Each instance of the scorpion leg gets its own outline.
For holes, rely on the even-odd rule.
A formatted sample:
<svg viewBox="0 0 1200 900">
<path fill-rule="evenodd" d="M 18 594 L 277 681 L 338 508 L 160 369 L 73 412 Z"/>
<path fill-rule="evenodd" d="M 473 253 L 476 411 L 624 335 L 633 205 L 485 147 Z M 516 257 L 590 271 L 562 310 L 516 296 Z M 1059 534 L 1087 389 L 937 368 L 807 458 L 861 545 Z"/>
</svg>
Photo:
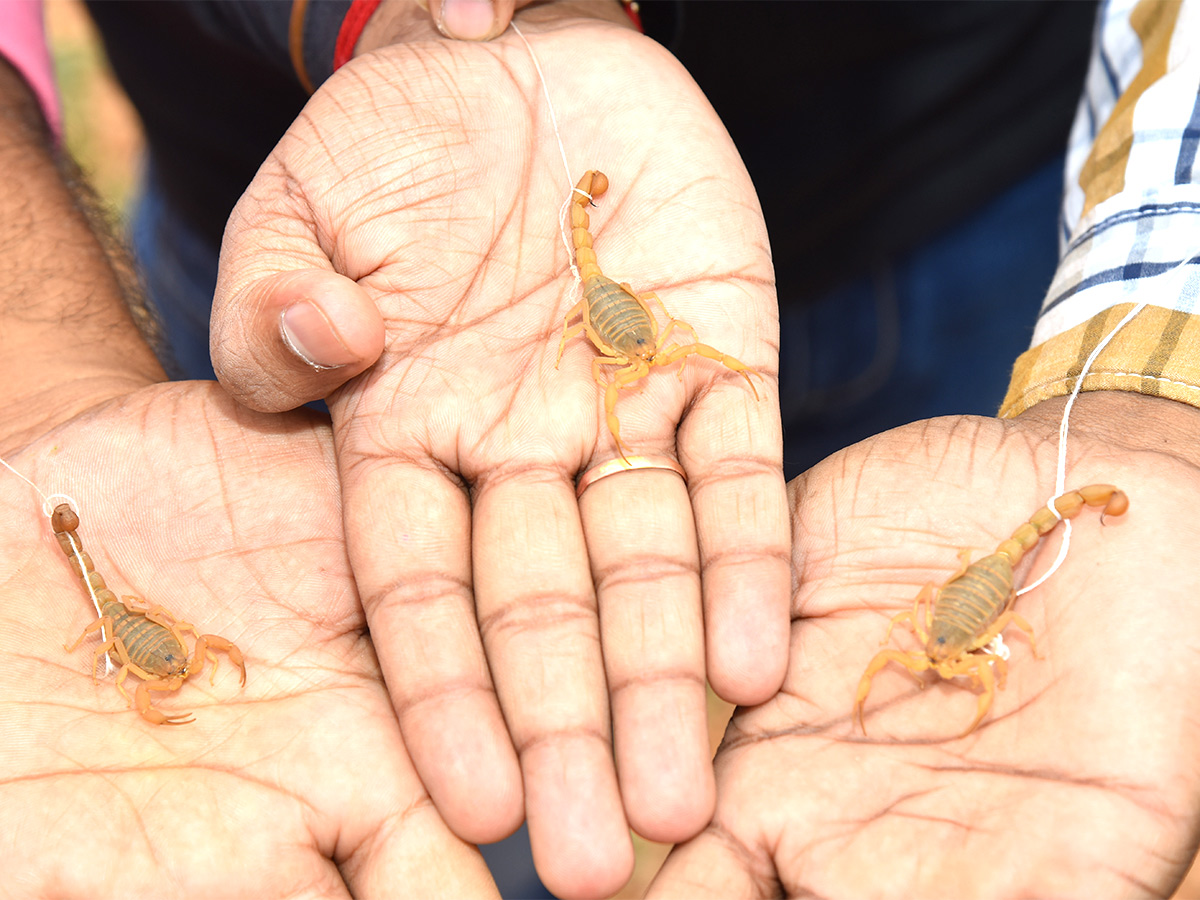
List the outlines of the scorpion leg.
<svg viewBox="0 0 1200 900">
<path fill-rule="evenodd" d="M 709 345 L 701 343 L 694 343 L 678 347 L 666 354 L 664 360 L 657 365 L 667 366 L 689 355 L 698 355 L 713 360 L 738 373 L 746 380 L 757 400 L 759 396 L 750 376 L 752 374 L 762 378 L 755 370 L 731 356 L 722 353 Z"/>
<path fill-rule="evenodd" d="M 677 329 L 684 329 L 690 332 L 693 345 L 699 341 L 694 328 L 689 323 L 671 316 L 663 307 L 664 312 L 669 322 L 659 335 L 656 347 L 656 357 L 661 351 L 672 334 Z M 682 381 L 688 358 L 684 356 L 680 362 L 680 366 L 677 372 L 677 377 Z M 642 297 L 653 297 L 662 306 L 661 300 L 653 293 L 648 293 Z M 644 309 L 649 313 L 649 308 L 642 298 L 638 298 Z"/>
<path fill-rule="evenodd" d="M 657 303 L 668 323 L 667 327 L 663 329 L 663 341 L 668 330 L 676 327 L 685 329 L 691 334 L 693 343 L 699 343 L 698 335 L 693 327 L 685 321 L 672 316 L 656 293 L 652 292 L 646 292 L 636 296 L 639 302 L 649 315 L 654 318 L 649 306 L 649 301 L 652 300 Z M 663 342 L 660 341 L 660 348 Z"/>
<path fill-rule="evenodd" d="M 158 680 L 159 676 L 154 675 L 132 662 L 122 639 L 114 636 L 114 646 L 111 652 L 115 652 L 117 657 L 116 662 L 121 665 L 116 678 L 116 687 L 126 701 L 132 705 L 134 701 L 125 689 L 123 685 L 130 671 L 144 681 L 151 681 Z"/>
<path fill-rule="evenodd" d="M 978 681 L 982 689 L 977 705 L 976 716 L 964 732 L 958 738 L 964 738 L 974 731 L 992 705 L 995 693 L 995 680 L 988 658 L 1001 659 L 988 654 L 963 660 L 962 671 L 955 674 L 969 674 Z"/>
<path fill-rule="evenodd" d="M 1008 667 L 1007 660 L 1000 656 L 993 656 L 989 654 L 989 662 L 995 664 L 989 668 L 992 668 L 995 674 L 997 688 L 1003 690 L 1005 686 L 1006 682 Z"/>
<path fill-rule="evenodd" d="M 866 699 L 870 691 L 873 677 L 890 662 L 895 662 L 905 667 L 914 678 L 920 681 L 917 677 L 918 673 L 928 670 L 931 666 L 930 660 L 922 654 L 920 656 L 893 649 L 886 649 L 878 652 L 868 666 L 859 682 L 854 709 L 854 713 L 864 734 L 866 734 L 862 711 Z"/>
<path fill-rule="evenodd" d="M 175 715 L 167 715 L 152 707 L 151 691 L 170 692 L 177 691 L 183 683 L 182 677 L 175 677 L 169 680 L 160 679 L 145 681 L 139 685 L 136 694 L 136 708 L 140 715 L 152 724 L 183 725 L 195 721 L 194 717 L 189 713 Z"/>
<path fill-rule="evenodd" d="M 948 579 L 946 583 L 953 581 L 965 574 L 970 567 L 971 561 L 972 550 L 967 548 L 960 551 L 958 555 L 960 566 L 958 570 Z"/>
<path fill-rule="evenodd" d="M 913 610 L 909 613 L 901 613 L 895 619 L 909 618 L 912 629 L 922 645 L 929 641 L 928 632 L 932 629 L 936 594 L 941 588 L 932 583 L 928 583 L 915 599 Z M 948 585 L 966 572 L 970 564 L 971 549 L 964 549 L 959 553 L 960 567 L 958 571 L 943 583 L 942 587 Z M 924 628 L 921 624 L 920 607 L 923 602 L 925 607 Z"/>
<path fill-rule="evenodd" d="M 1042 659 L 1037 650 L 1035 637 L 1031 626 L 1025 619 L 1014 612 L 1010 611 L 1008 614 L 1011 618 L 1011 622 L 1026 635 L 1030 643 L 1032 655 L 1036 659 Z"/>
<path fill-rule="evenodd" d="M 974 649 L 985 647 L 1010 624 L 1014 625 L 1025 634 L 1031 645 L 1032 654 L 1036 660 L 1041 658 L 1037 651 L 1036 642 L 1032 628 L 1028 621 L 1011 609 L 1006 609 L 986 632 L 975 643 Z"/>
<path fill-rule="evenodd" d="M 191 627 L 175 618 L 173 614 L 163 606 L 156 604 L 152 606 L 146 601 L 141 598 L 130 595 L 126 595 L 121 598 L 127 610 L 140 614 L 149 620 L 164 627 L 171 629 L 175 626 Z"/>
<path fill-rule="evenodd" d="M 626 366 L 633 365 L 627 358 L 621 357 L 598 356 L 594 358 L 592 366 L 594 379 L 599 386 L 607 390 L 610 381 L 604 377 L 601 371 L 601 366 Z"/>
<path fill-rule="evenodd" d="M 618 355 L 615 349 L 608 345 L 604 341 L 596 331 L 589 320 L 585 317 L 582 323 L 581 323 L 585 333 L 600 353 L 601 358 L 623 360 L 625 358 Z M 600 386 L 604 386 L 603 381 Z"/>
<path fill-rule="evenodd" d="M 581 323 L 568 329 L 564 329 L 563 337 L 560 343 L 560 347 L 556 358 L 555 369 L 559 368 L 565 347 L 565 343 L 569 340 L 573 339 L 584 331 L 584 325 Z"/>
<path fill-rule="evenodd" d="M 933 594 L 936 589 L 936 584 L 928 583 L 916 596 L 912 610 L 906 610 L 892 617 L 884 638 L 881 642 L 881 646 L 887 644 L 895 626 L 901 622 L 908 621 L 910 627 L 923 643 L 927 640 L 919 624 L 920 607 L 924 603 L 928 609 L 932 608 L 932 600 Z"/>
<path fill-rule="evenodd" d="M 605 386 L 605 409 L 607 424 L 616 443 L 621 458 L 627 462 L 626 450 L 633 451 L 621 438 L 619 421 L 615 413 L 615 407 L 620 390 L 629 386 L 649 374 L 645 363 L 639 362 L 629 363 L 628 367 L 616 373 L 612 379 L 606 383 L 599 378 L 599 366 L 604 365 L 620 365 L 626 362 L 625 360 L 598 357 L 593 362 L 593 368 L 599 382 Z"/>
<path fill-rule="evenodd" d="M 186 646 L 183 632 L 189 631 L 194 635 L 198 634 L 196 628 L 189 623 L 178 620 L 165 607 L 156 604 L 152 606 L 146 601 L 131 595 L 126 595 L 121 598 L 126 610 L 144 617 L 149 621 L 168 629 L 179 643 Z M 133 604 L 143 604 L 138 606 Z"/>
<path fill-rule="evenodd" d="M 585 301 L 581 300 L 566 315 L 563 322 L 563 330 L 555 366 L 557 370 L 564 352 L 566 342 L 576 336 L 583 330 L 584 324 L 582 322 L 573 327 L 569 324 L 571 319 L 582 313 Z"/>
<path fill-rule="evenodd" d="M 945 680 L 961 676 L 970 677 L 973 686 L 977 686 L 981 693 L 977 705 L 976 716 L 965 731 L 960 734 L 958 738 L 963 738 L 973 732 L 991 707 L 994 699 L 997 683 L 1003 688 L 1007 673 L 1007 662 L 1000 656 L 990 653 L 974 654 L 965 652 L 962 656 L 946 660 L 934 667 L 937 672 Z"/>
<path fill-rule="evenodd" d="M 103 633 L 112 633 L 114 623 L 111 617 L 103 616 L 92 622 L 80 635 L 75 642 L 69 645 L 64 645 L 65 652 L 72 652 L 77 649 L 86 637 L 99 629 Z M 114 638 L 106 641 L 94 652 L 92 662 L 92 672 L 93 684 L 97 683 L 95 672 L 98 659 L 101 653 L 106 652 L 114 647 Z"/>
<path fill-rule="evenodd" d="M 135 698 L 131 698 L 124 687 L 124 683 L 129 673 L 131 672 L 144 681 L 155 681 L 160 680 L 158 677 L 144 670 L 131 662 L 122 664 L 117 674 L 116 683 L 118 690 L 129 704 L 132 706 Z"/>
</svg>

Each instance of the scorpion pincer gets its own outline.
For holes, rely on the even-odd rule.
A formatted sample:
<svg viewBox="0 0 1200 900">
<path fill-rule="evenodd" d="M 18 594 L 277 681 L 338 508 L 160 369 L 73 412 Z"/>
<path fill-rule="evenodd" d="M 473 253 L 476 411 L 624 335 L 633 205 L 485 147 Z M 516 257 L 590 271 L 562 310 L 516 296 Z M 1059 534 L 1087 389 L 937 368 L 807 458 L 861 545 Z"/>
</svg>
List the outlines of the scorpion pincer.
<svg viewBox="0 0 1200 900">
<path fill-rule="evenodd" d="M 930 582 L 918 594 L 911 609 L 894 616 L 882 643 L 886 645 L 896 624 L 905 620 L 924 646 L 921 651 L 880 650 L 870 662 L 859 683 L 853 711 L 865 735 L 862 710 L 874 676 L 891 661 L 903 666 L 914 675 L 931 669 L 944 680 L 966 675 L 981 692 L 975 717 L 960 737 L 965 737 L 974 730 L 992 705 L 997 681 L 1002 689 L 1007 669 L 1006 659 L 987 648 L 1011 623 L 1027 634 L 1036 657 L 1036 647 L 1030 625 L 1012 609 L 1016 596 L 1013 583 L 1013 569 L 1061 519 L 1075 517 L 1084 506 L 1103 507 L 1101 517 L 1124 514 L 1128 507 L 1128 497 L 1112 485 L 1096 484 L 1065 493 L 1053 501 L 1059 517 L 1043 506 L 992 553 L 970 564 L 968 549 L 960 553 L 961 569 L 939 588 Z"/>
<path fill-rule="evenodd" d="M 123 697 L 133 705 L 144 719 L 153 724 L 181 725 L 195 721 L 191 714 L 167 715 L 153 708 L 151 692 L 176 692 L 188 677 L 199 674 L 207 657 L 212 663 L 210 683 L 214 682 L 217 663 L 213 650 L 224 651 L 241 672 L 241 685 L 245 685 L 246 671 L 242 653 L 231 641 L 216 635 L 197 635 L 194 652 L 189 660 L 183 631 L 197 632 L 191 624 L 176 620 L 160 606 L 138 608 L 130 604 L 140 600 L 129 595 L 119 600 L 95 569 L 78 536 L 79 518 L 69 504 L 61 503 L 54 509 L 51 518 L 53 531 L 73 570 L 99 604 L 101 615 L 66 650 L 71 653 L 91 633 L 100 630 L 104 642 L 92 654 L 92 678 L 96 681 L 96 665 L 105 651 L 119 668 L 116 685 Z M 130 672 L 142 679 L 132 700 L 122 684 Z"/>
</svg>

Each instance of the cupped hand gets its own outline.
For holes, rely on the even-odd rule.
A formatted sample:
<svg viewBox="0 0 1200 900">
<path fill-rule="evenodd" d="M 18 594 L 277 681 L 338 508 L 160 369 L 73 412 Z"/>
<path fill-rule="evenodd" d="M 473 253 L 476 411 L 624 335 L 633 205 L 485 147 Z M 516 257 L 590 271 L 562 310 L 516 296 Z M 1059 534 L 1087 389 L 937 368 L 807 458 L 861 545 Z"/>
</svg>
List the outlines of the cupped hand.
<svg viewBox="0 0 1200 900">
<path fill-rule="evenodd" d="M 1067 488 L 1109 482 L 1128 492 L 1129 511 L 1102 524 L 1093 509 L 1078 516 L 1066 562 L 1047 582 L 1019 598 L 1015 609 L 1033 625 L 1040 660 L 1017 629 L 1008 629 L 1009 681 L 976 731 L 959 738 L 975 713 L 977 696 L 961 678 L 949 683 L 926 673 L 922 691 L 899 665 L 878 673 L 865 705 L 865 736 L 851 716 L 857 684 L 894 614 L 908 608 L 924 582 L 942 582 L 954 573 L 961 548 L 988 554 L 1053 493 L 1060 401 L 1045 402 L 1012 422 L 966 417 L 936 419 L 890 431 L 834 455 L 791 484 L 799 587 L 794 597 L 791 663 L 784 690 L 768 704 L 737 712 L 717 758 L 718 808 L 710 828 L 672 853 L 649 895 L 656 897 L 870 896 L 875 897 L 1168 896 L 1184 874 L 1197 843 L 1200 776 L 1194 683 L 1200 675 L 1200 620 L 1195 613 L 1200 475 L 1194 441 L 1200 410 L 1136 395 L 1084 395 L 1077 406 L 1068 443 Z M 1034 553 L 1030 581 L 1056 557 L 1061 526 Z M 916 650 L 911 631 L 899 624 L 892 645 Z"/>
<path fill-rule="evenodd" d="M 363 56 L 340 71 L 315 95 L 243 196 L 227 228 L 213 322 L 213 361 L 223 383 L 250 405 L 278 410 L 329 391 L 351 562 L 406 743 L 440 811 L 459 835 L 473 841 L 497 840 L 528 816 L 535 859 L 548 886 L 564 894 L 607 894 L 619 887 L 633 863 L 627 824 L 654 840 L 683 840 L 710 819 L 714 795 L 705 728 L 705 677 L 732 702 L 759 703 L 775 693 L 785 669 L 789 541 L 776 387 L 777 325 L 769 249 L 753 186 L 720 122 L 683 69 L 656 44 L 618 27 L 581 21 L 537 30 L 536 19 L 525 27 L 546 75 L 571 171 L 565 173 L 539 80 L 524 44 L 512 33 L 486 44 L 410 43 Z M 684 371 L 657 369 L 616 403 L 622 437 L 636 454 L 677 457 L 688 482 L 665 470 L 626 472 L 596 482 L 576 502 L 575 475 L 617 456 L 591 366 L 597 349 L 579 336 L 555 367 L 564 316 L 580 297 L 563 244 L 558 213 L 585 169 L 603 169 L 612 186 L 590 215 L 600 266 L 613 278 L 659 295 L 669 312 L 693 325 L 700 339 L 756 368 L 758 400 L 735 371 L 693 356 Z"/>
<path fill-rule="evenodd" d="M 0 472 L 0 723 L 0 860 L 6 897 L 295 897 L 496 896 L 479 853 L 452 834 L 430 803 L 405 750 L 365 625 L 345 553 L 330 434 L 313 416 L 271 417 L 241 409 L 214 384 L 180 383 L 145 388 L 90 410 L 7 458 L 44 490 L 70 494 L 81 519 L 78 535 L 111 589 L 164 607 L 199 630 L 230 638 L 246 656 L 246 687 L 222 653 L 212 685 L 207 668 L 175 693 L 152 695 L 163 713 L 193 713 L 195 722 L 175 727 L 146 723 L 117 692 L 112 674 L 93 684 L 88 667 L 98 640 L 93 635 L 71 654 L 64 650 L 96 617 L 84 588 L 73 574 L 32 489 L 7 472 Z"/>
</svg>

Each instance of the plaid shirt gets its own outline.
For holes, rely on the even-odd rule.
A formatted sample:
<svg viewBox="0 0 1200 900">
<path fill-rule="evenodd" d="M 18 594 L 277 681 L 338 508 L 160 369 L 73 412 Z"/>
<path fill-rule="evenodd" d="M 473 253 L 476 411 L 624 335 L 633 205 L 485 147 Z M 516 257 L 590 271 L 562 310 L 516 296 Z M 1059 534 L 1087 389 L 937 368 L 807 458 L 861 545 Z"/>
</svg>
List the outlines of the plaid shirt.
<svg viewBox="0 0 1200 900">
<path fill-rule="evenodd" d="M 1147 301 L 1151 303 L 1119 331 L 1085 375 L 1083 390 L 1128 390 L 1200 405 L 1200 179 L 1196 153 L 1200 145 L 1200 0 L 1106 0 L 1102 3 L 1089 73 L 1069 143 L 1061 223 L 1063 244 L 1060 263 L 1039 315 L 1031 349 L 1018 358 L 1000 416 L 1014 416 L 1042 400 L 1070 393 L 1088 355 L 1134 305 Z"/>
</svg>

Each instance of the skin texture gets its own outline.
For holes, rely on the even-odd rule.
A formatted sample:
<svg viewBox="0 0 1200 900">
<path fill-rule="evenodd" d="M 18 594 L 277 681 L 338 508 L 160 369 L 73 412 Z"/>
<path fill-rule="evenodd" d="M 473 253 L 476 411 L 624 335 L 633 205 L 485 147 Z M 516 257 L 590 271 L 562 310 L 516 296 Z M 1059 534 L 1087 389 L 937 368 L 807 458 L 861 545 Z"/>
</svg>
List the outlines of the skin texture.
<svg viewBox="0 0 1200 900">
<path fill-rule="evenodd" d="M 446 828 L 417 779 L 396 724 L 347 561 L 329 427 L 310 415 L 264 416 L 237 406 L 213 383 L 154 384 L 164 376 L 129 312 L 128 264 L 88 208 L 86 192 L 59 168 L 35 102 L 20 77 L 0 66 L 0 384 L 0 454 L 45 490 L 68 492 L 82 516 L 81 538 L 112 588 L 166 606 L 181 618 L 234 640 L 246 654 L 250 674 L 245 690 L 225 660 L 212 686 L 204 674 L 161 702 L 165 712 L 195 712 L 197 722 L 176 728 L 150 726 L 128 707 L 108 677 L 95 686 L 88 673 L 94 637 L 70 655 L 64 650 L 96 616 L 53 535 L 33 488 L 0 471 L 0 715 L 6 737 L 0 750 L 0 895 L 5 898 L 184 897 L 394 897 L 400 884 L 417 896 L 497 896 L 481 858 Z"/>
<path fill-rule="evenodd" d="M 1012 421 L 948 416 L 884 433 L 833 455 L 790 485 L 796 534 L 791 663 L 782 693 L 764 705 L 736 712 L 717 757 L 718 806 L 706 832 L 675 849 L 649 892 L 651 897 L 912 896 L 1169 896 L 1184 875 L 1196 846 L 1200 774 L 1192 684 L 1200 673 L 1200 623 L 1193 611 L 1198 581 L 1187 550 L 1200 538 L 1195 512 L 1200 490 L 1195 444 L 1200 411 L 1175 402 L 1115 393 L 1082 395 L 1071 419 L 1067 485 L 1111 482 L 1129 493 L 1130 511 L 1104 525 L 1086 512 L 1076 520 L 1069 556 L 1055 576 L 1016 604 L 1035 629 L 1041 660 L 1031 658 L 1028 642 L 1011 628 L 1009 683 L 975 733 L 958 740 L 977 697 L 958 684 L 931 679 L 923 692 L 896 666 L 880 673 L 866 706 L 866 737 L 850 720 L 855 687 L 888 624 L 927 581 L 943 582 L 956 568 L 955 553 L 967 546 L 984 555 L 1046 499 L 1053 486 L 1061 401 L 1047 401 Z M 1058 554 L 1054 534 L 1035 551 L 1031 580 Z"/>
<path fill-rule="evenodd" d="M 17 447 L 97 403 L 165 377 L 151 350 L 137 328 L 125 302 L 131 269 L 118 256 L 118 249 L 89 208 L 87 189 L 71 163 L 57 161 L 37 103 L 19 75 L 0 60 L 0 250 L 0 385 L 0 453 Z"/>
<path fill-rule="evenodd" d="M 69 655 L 64 649 L 96 615 L 58 546 L 33 490 L 5 472 L 0 484 L 0 656 L 0 719 L 9 738 L 0 747 L 0 857 L 6 898 L 166 897 L 279 898 L 395 897 L 399 884 L 412 896 L 497 896 L 478 852 L 453 835 L 433 807 L 406 753 L 370 640 L 344 548 L 329 428 L 309 415 L 267 416 L 241 409 L 213 384 L 177 383 L 148 387 L 91 409 L 10 457 L 11 463 L 45 489 L 71 493 L 81 516 L 80 538 L 112 588 L 168 607 L 179 617 L 235 641 L 246 655 L 249 681 L 239 690 L 236 669 L 222 659 L 213 686 L 205 673 L 155 701 L 167 713 L 193 712 L 197 721 L 178 727 L 148 725 L 117 693 L 111 675 L 94 686 L 87 672 L 95 637 Z"/>
<path fill-rule="evenodd" d="M 214 345 L 218 366 L 240 397 L 274 410 L 326 393 L 382 356 L 372 369 L 330 397 L 345 540 L 391 701 L 392 723 L 330 715 L 336 734 L 363 732 L 359 742 L 392 741 L 393 751 L 348 756 L 347 770 L 407 778 L 395 724 L 444 821 L 464 840 L 499 839 L 528 815 L 535 854 L 546 883 L 563 896 L 603 896 L 621 886 L 633 864 L 628 826 L 666 841 L 689 836 L 709 821 L 715 796 L 705 732 L 704 678 L 731 699 L 755 703 L 774 693 L 785 670 L 788 536 L 774 380 L 777 333 L 767 239 L 749 180 L 715 115 L 671 58 L 621 25 L 585 23 L 537 35 L 554 10 L 542 8 L 525 23 L 562 98 L 559 110 L 584 126 L 568 147 L 573 159 L 612 158 L 626 185 L 608 197 L 604 264 L 612 273 L 664 294 L 672 310 L 764 374 L 759 403 L 722 371 L 691 364 L 681 380 L 660 372 L 619 408 L 626 434 L 644 452 L 675 453 L 690 473 L 690 491 L 670 472 L 638 472 L 604 480 L 575 502 L 575 473 L 612 456 L 586 345 L 572 346 L 556 372 L 551 364 L 572 291 L 553 221 L 566 190 L 528 53 L 510 35 L 489 45 L 385 44 L 343 69 L 316 97 L 261 172 L 231 222 Z M 93 511 L 120 527 L 114 538 L 147 540 L 168 526 L 130 513 L 155 500 L 218 496 L 227 503 L 281 501 L 275 515 L 333 483 L 225 495 L 221 453 L 195 459 L 183 409 L 198 399 L 145 409 L 140 391 L 163 376 L 129 314 L 119 264 L 64 184 L 35 105 L 19 78 L 0 65 L 1 245 L 0 314 L 1 450 L 40 479 L 46 447 L 90 455 L 61 487 L 84 497 L 85 534 Z M 220 834 L 196 827 L 187 842 L 147 845 L 143 865 L 87 881 L 140 893 L 138 877 L 192 887 L 196 865 L 228 889 L 223 864 L 243 825 L 259 829 L 265 810 L 246 802 L 252 813 Z M 339 368 L 318 371 L 299 359 L 282 339 L 281 312 L 295 299 L 308 300 L 308 326 L 331 310 Z M 600 123 L 629 111 L 629 99 L 647 83 L 662 87 L 652 103 L 639 100 L 637 128 L 667 124 L 655 146 L 635 144 Z M 56 892 L 59 880 L 91 873 L 75 856 L 30 858 L 21 882 Z M 453 850 L 414 881 L 441 877 L 452 896 L 479 873 Z M 7 610 L 21 617 L 40 572 L 17 565 Z M 254 667 L 271 652 L 171 601 L 180 616 L 239 641 Z M 32 773 L 67 796 L 73 782 L 46 778 L 42 757 L 11 760 L 11 780 Z M 184 527 L 186 507 L 170 521 L 196 537 L 177 556 L 226 537 L 233 529 Z M 139 833 L 142 805 L 119 821 L 104 802 L 103 823 L 115 834 Z M 233 415 L 245 442 L 288 423 Z M 129 447 L 159 448 L 133 468 L 132 484 L 114 482 Z M 255 889 L 278 874 L 273 849 L 245 876 Z M 302 776 L 286 778 L 287 790 L 327 770 L 319 740 Z M 248 593 L 193 574 L 184 567 L 175 580 L 202 583 L 224 598 Z M 142 570 L 127 564 L 131 592 L 160 574 L 157 556 Z M 38 829 L 44 823 L 16 796 L 1 808 Z M 290 877 L 275 880 L 282 892 L 306 893 L 320 880 Z M 130 404 L 131 420 L 112 423 L 98 413 L 115 401 Z M 302 539 L 304 523 L 285 519 L 272 540 Z M 82 630 L 81 620 L 53 637 L 53 650 Z M 343 846 L 320 841 L 324 859 L 343 860 Z M 259 591 L 274 592 L 271 573 L 255 569 Z M 171 455 L 196 464 L 163 474 Z M 255 455 L 255 472 L 270 479 L 270 463 Z M 31 513 L 20 539 L 41 534 Z M 591 8 L 620 20 L 615 4 Z M 179 833 L 156 819 L 153 834 Z M 603 76 L 618 71 L 617 94 Z"/>
<path fill-rule="evenodd" d="M 226 233 L 212 327 L 212 353 L 219 378 L 241 402 L 278 410 L 328 392 L 350 557 L 405 741 L 442 815 L 465 840 L 496 840 L 528 817 L 535 859 L 549 888 L 566 896 L 602 896 L 619 888 L 633 864 L 628 826 L 658 841 L 684 840 L 710 820 L 714 793 L 706 745 L 704 679 L 732 702 L 759 703 L 775 693 L 785 668 L 789 537 L 776 392 L 777 321 L 769 250 L 752 185 L 723 127 L 690 78 L 664 50 L 621 26 L 584 21 L 543 23 L 518 16 L 546 72 L 573 172 L 564 172 L 529 52 L 512 32 L 488 43 L 408 42 L 360 56 L 323 85 L 264 165 L 234 212 Z M 616 455 L 590 365 L 596 349 L 580 337 L 554 368 L 563 315 L 578 299 L 555 216 L 582 170 L 602 163 L 612 186 L 591 217 L 600 264 L 608 275 L 657 294 L 705 340 L 760 371 L 759 402 L 737 375 L 710 361 L 691 360 L 682 376 L 657 370 L 616 405 L 623 436 L 636 452 L 678 457 L 690 481 L 660 470 L 625 473 L 597 482 L 576 502 L 575 475 Z M 320 371 L 302 362 L 280 337 L 280 316 L 293 302 L 317 301 L 351 352 L 360 361 Z"/>
</svg>

